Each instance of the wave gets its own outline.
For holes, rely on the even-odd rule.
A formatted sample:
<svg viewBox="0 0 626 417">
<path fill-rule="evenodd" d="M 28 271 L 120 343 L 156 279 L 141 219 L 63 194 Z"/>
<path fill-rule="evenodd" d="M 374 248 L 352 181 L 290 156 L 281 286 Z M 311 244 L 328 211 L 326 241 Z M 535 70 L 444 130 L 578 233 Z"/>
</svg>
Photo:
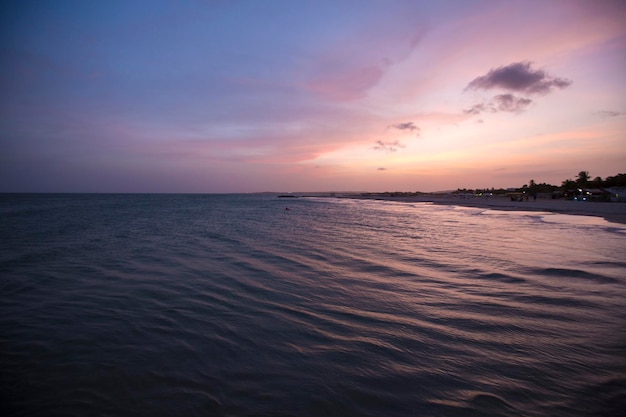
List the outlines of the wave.
<svg viewBox="0 0 626 417">
<path fill-rule="evenodd" d="M 400 205 L 299 199 L 287 215 L 283 203 L 268 196 L 135 196 L 129 197 L 66 198 L 58 209 L 54 203 L 26 215 L 30 222 L 11 225 L 1 247 L 0 269 L 3 274 L 0 325 L 3 330 L 0 360 L 4 415 L 172 415 L 303 416 L 326 415 L 395 416 L 498 415 L 559 416 L 609 413 L 624 405 L 626 369 L 624 327 L 626 299 L 622 240 L 601 228 L 566 230 L 573 239 L 585 235 L 584 244 L 562 243 L 565 225 L 543 224 L 535 219 L 475 215 L 475 211 L 446 209 L 431 205 Z M 43 228 L 62 232 L 40 239 Z"/>
<path fill-rule="evenodd" d="M 621 282 L 614 278 L 597 273 L 587 271 L 578 269 L 560 268 L 536 268 L 528 271 L 529 273 L 540 276 L 578 279 L 582 280 L 591 281 L 602 284 L 613 284 Z"/>
</svg>

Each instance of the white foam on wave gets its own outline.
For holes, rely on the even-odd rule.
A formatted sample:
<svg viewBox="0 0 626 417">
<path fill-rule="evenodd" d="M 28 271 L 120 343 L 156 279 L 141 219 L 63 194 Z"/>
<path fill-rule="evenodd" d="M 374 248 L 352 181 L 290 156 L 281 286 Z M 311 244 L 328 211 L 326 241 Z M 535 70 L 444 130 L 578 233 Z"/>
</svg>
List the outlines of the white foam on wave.
<svg viewBox="0 0 626 417">
<path fill-rule="evenodd" d="M 511 210 L 502 210 L 488 209 L 482 211 L 481 214 L 490 215 L 502 215 L 532 217 L 542 217 L 546 215 L 550 215 L 554 213 L 539 211 L 533 211 Z"/>
<path fill-rule="evenodd" d="M 482 215 L 503 215 L 521 217 L 533 217 L 540 218 L 543 222 L 557 224 L 588 226 L 593 226 L 610 227 L 626 234 L 626 225 L 619 223 L 611 222 L 602 217 L 597 216 L 547 212 L 543 211 L 501 210 L 488 209 L 481 212 Z"/>
<path fill-rule="evenodd" d="M 626 225 L 619 223 L 611 222 L 602 217 L 594 216 L 568 214 L 554 213 L 550 213 L 547 215 L 541 217 L 544 222 L 573 225 L 590 226 L 595 226 L 610 227 L 626 233 Z"/>
</svg>

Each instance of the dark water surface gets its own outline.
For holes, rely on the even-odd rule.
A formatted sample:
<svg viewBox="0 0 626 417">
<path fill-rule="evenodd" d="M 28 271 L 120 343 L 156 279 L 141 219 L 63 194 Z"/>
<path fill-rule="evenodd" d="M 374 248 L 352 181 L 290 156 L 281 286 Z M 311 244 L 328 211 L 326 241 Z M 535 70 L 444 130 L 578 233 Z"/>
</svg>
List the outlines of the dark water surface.
<svg viewBox="0 0 626 417">
<path fill-rule="evenodd" d="M 0 351 L 2 416 L 618 416 L 626 409 L 626 227 L 594 218 L 535 213 L 494 212 L 474 208 L 335 199 L 282 199 L 267 195 L 0 195 Z"/>
</svg>

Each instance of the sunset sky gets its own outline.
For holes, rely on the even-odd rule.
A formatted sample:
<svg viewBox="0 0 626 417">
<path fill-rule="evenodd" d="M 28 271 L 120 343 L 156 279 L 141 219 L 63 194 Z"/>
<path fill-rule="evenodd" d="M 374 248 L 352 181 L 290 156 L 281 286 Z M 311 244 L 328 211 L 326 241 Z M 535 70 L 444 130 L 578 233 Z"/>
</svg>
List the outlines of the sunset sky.
<svg viewBox="0 0 626 417">
<path fill-rule="evenodd" d="M 0 192 L 219 192 L 368 190 L 373 191 L 434 191 L 461 188 L 522 186 L 532 180 L 557 184 L 583 170 L 600 177 L 626 172 L 626 2 L 617 0 L 468 1 L 366 0 L 342 1 L 203 0 L 43 1 L 2 1 L 0 9 Z"/>
</svg>

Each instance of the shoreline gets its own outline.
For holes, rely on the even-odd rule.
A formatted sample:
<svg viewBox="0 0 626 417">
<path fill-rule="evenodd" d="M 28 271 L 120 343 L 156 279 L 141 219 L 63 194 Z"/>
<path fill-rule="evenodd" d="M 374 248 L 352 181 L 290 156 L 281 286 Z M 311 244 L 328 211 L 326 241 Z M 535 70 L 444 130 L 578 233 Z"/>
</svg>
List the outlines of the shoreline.
<svg viewBox="0 0 626 417">
<path fill-rule="evenodd" d="M 608 222 L 626 224 L 626 203 L 616 202 L 598 202 L 563 200 L 541 199 L 525 201 L 512 201 L 508 198 L 497 196 L 462 198 L 454 196 L 445 196 L 424 194 L 413 196 L 400 196 L 396 197 L 383 195 L 364 196 L 360 195 L 348 195 L 336 196 L 340 198 L 349 198 L 367 200 L 378 200 L 404 202 L 408 203 L 415 202 L 431 203 L 441 205 L 454 205 L 508 211 L 542 211 L 563 214 L 592 216 L 605 218 Z"/>
</svg>

